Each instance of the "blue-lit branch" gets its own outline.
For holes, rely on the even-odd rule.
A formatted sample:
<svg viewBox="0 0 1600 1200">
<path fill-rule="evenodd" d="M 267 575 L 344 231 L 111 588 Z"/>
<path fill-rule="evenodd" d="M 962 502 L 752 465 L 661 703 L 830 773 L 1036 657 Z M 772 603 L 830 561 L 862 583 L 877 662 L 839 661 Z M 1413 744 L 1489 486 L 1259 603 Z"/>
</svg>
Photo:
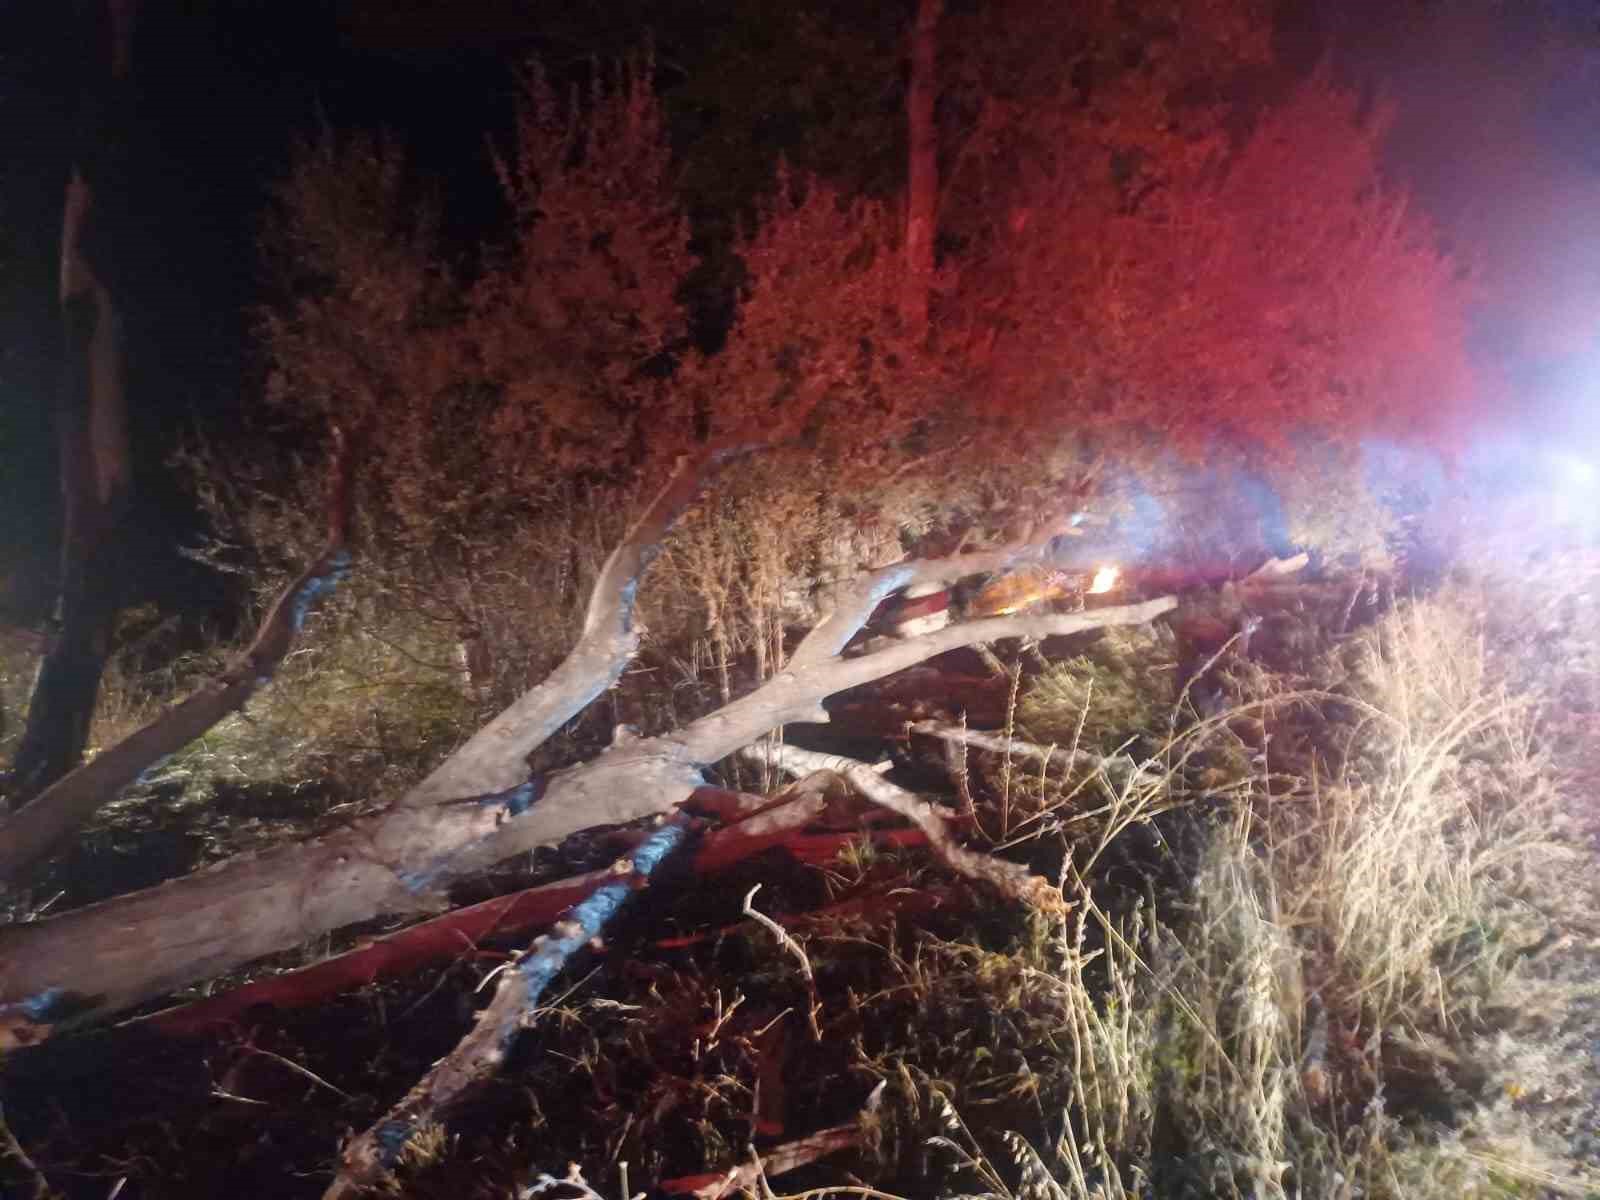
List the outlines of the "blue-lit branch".
<svg viewBox="0 0 1600 1200">
<path fill-rule="evenodd" d="M 348 1144 L 342 1155 L 340 1172 L 324 1194 L 324 1200 L 358 1195 L 394 1168 L 417 1133 L 440 1121 L 448 1108 L 492 1075 L 509 1052 L 520 1030 L 530 1022 L 540 997 L 577 951 L 597 937 L 656 868 L 687 839 L 688 817 L 676 817 L 660 827 L 636 849 L 631 859 L 618 864 L 616 879 L 593 891 L 547 934 L 535 941 L 528 953 L 502 973 L 493 998 L 470 1031 L 380 1122 Z"/>
<path fill-rule="evenodd" d="M 341 430 L 333 429 L 334 450 L 329 465 L 326 544 L 316 560 L 285 588 L 262 622 L 251 645 L 228 670 L 132 734 L 68 774 L 0 824 L 0 884 L 14 884 L 97 811 L 153 767 L 242 707 L 271 677 L 291 647 L 313 603 L 347 575 L 351 560 L 346 544 L 350 510 L 350 447 Z"/>
</svg>

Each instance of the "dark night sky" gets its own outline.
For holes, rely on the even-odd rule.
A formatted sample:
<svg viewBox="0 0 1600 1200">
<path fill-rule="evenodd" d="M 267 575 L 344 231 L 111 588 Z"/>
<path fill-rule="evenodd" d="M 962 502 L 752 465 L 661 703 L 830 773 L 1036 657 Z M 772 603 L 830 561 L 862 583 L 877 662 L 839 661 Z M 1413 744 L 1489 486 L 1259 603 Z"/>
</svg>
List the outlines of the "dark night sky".
<svg viewBox="0 0 1600 1200">
<path fill-rule="evenodd" d="M 534 52 L 559 71 L 630 50 L 645 27 L 653 29 L 663 83 L 679 85 L 715 47 L 729 0 L 532 5 L 519 0 L 443 4 L 418 0 L 143 0 L 134 55 L 140 140 L 127 235 L 131 393 L 141 506 L 152 581 L 171 577 L 185 590 L 204 586 L 199 575 L 177 575 L 171 533 L 194 534 L 193 516 L 163 461 L 174 437 L 193 424 L 226 432 L 256 387 L 246 312 L 260 297 L 252 246 L 268 183 L 283 170 L 291 137 L 326 116 L 334 125 L 384 125 L 401 133 L 418 165 L 441 182 L 454 241 L 467 247 L 498 212 L 483 140 L 508 126 L 513 65 Z M 1541 73 L 1530 14 L 1539 6 L 1502 6 L 1505 24 L 1458 22 L 1455 44 L 1440 44 L 1426 17 L 1440 6 L 1304 0 L 1289 6 L 1301 35 L 1285 48 L 1297 60 L 1311 62 L 1331 43 L 1337 70 L 1367 82 L 1380 81 L 1406 114 L 1397 131 L 1397 159 L 1432 206 L 1466 230 L 1504 228 L 1504 215 L 1482 201 L 1483 180 L 1529 185 L 1529 176 L 1579 176 L 1587 186 L 1600 168 L 1600 87 L 1593 46 L 1600 42 L 1596 5 L 1565 0 L 1545 6 L 1559 25 L 1560 62 Z M 52 541 L 53 461 L 47 431 L 60 196 L 73 120 L 82 26 L 62 0 L 16 0 L 0 14 L 0 257 L 0 438 L 0 534 L 38 580 Z M 1565 273 L 1552 286 L 1600 285 L 1600 233 L 1591 226 L 1561 235 L 1598 234 L 1582 245 L 1554 246 Z M 1519 150 L 1496 161 L 1483 147 L 1488 131 Z M 757 161 L 804 132 L 778 129 L 774 144 L 751 149 Z M 897 10 L 875 16 L 879 38 L 898 21 Z M 1570 393 L 1574 377 L 1570 354 L 1559 368 Z M 1552 239 L 1523 238 L 1549 257 Z M 1538 188 L 1530 185 L 1521 204 L 1536 205 Z"/>
</svg>

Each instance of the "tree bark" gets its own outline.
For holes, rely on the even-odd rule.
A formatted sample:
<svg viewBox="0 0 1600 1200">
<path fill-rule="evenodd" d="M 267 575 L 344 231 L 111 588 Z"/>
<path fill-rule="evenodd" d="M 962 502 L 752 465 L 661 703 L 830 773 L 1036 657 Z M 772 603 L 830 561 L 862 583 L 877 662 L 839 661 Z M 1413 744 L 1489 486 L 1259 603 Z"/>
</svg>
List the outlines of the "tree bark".
<svg viewBox="0 0 1600 1200">
<path fill-rule="evenodd" d="M 98 188 L 130 110 L 126 90 L 135 0 L 106 0 L 97 23 L 102 37 L 90 40 L 99 51 L 83 101 L 85 120 L 66 187 L 61 244 L 60 305 L 65 331 L 65 362 L 57 392 L 56 427 L 63 505 L 55 636 L 35 681 L 27 721 L 5 788 L 13 808 L 39 794 L 81 762 L 119 608 L 116 530 L 127 507 L 129 478 L 122 314 L 103 262 L 114 240 L 106 208 L 120 199 L 117 188 Z"/>
<path fill-rule="evenodd" d="M 905 273 L 901 295 L 901 319 L 909 334 L 919 342 L 926 333 L 935 259 L 934 246 L 938 192 L 937 138 L 935 124 L 937 28 L 943 0 L 919 0 L 910 40 L 910 80 L 907 97 L 908 152 L 909 156 L 905 245 Z"/>
<path fill-rule="evenodd" d="M 607 868 L 499 896 L 408 927 L 307 966 L 264 977 L 228 991 L 133 1019 L 128 1023 L 176 1037 L 208 1034 L 242 1021 L 254 1010 L 303 1008 L 385 978 L 413 973 L 433 964 L 472 955 L 484 939 L 509 937 L 554 922 L 612 876 Z M 791 801 L 701 788 L 685 809 L 697 816 L 714 811 L 729 823 L 707 835 L 698 845 L 692 868 L 697 875 L 714 874 L 799 837 L 799 830 L 822 813 L 823 798 L 806 796 Z"/>
<path fill-rule="evenodd" d="M 1039 638 L 1150 620 L 1175 606 L 1173 598 L 1087 612 L 1000 617 L 961 624 L 854 659 L 823 654 L 826 647 L 841 646 L 872 612 L 871 596 L 907 584 L 954 578 L 1038 552 L 1039 547 L 1017 546 L 1006 551 L 897 565 L 866 578 L 804 644 L 787 669 L 750 694 L 670 735 L 620 742 L 591 762 L 481 796 L 418 800 L 415 792 L 384 812 L 325 838 L 227 862 L 180 880 L 44 920 L 0 929 L 0 1020 L 79 1023 L 133 1006 L 331 931 L 385 913 L 438 911 L 448 885 L 512 856 L 561 841 L 584 828 L 625 823 L 672 809 L 704 783 L 701 770 L 784 723 L 827 720 L 821 700 L 964 645 L 1004 638 Z M 694 493 L 676 478 L 609 562 L 594 595 L 587 631 L 565 664 L 515 705 L 515 719 L 496 719 L 501 739 L 474 738 L 457 756 L 469 755 L 459 772 L 448 761 L 419 787 L 438 787 L 439 779 L 503 780 L 519 772 L 531 738 L 546 736 L 618 676 L 638 640 L 630 616 L 637 579 L 623 568 L 649 561 L 642 541 L 665 532 L 671 513 Z"/>
</svg>

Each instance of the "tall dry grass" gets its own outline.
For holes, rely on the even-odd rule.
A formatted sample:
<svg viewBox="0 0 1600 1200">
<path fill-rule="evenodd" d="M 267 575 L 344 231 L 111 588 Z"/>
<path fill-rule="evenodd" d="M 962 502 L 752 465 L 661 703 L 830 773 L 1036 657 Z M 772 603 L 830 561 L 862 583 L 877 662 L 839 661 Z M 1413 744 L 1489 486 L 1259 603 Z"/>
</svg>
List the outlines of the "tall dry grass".
<svg viewBox="0 0 1600 1200">
<path fill-rule="evenodd" d="M 1580 1175 L 1520 1099 L 1536 1089 L 1550 1062 L 1550 1037 L 1576 991 L 1536 961 L 1570 911 L 1575 848 L 1563 773 L 1547 739 L 1556 713 L 1514 657 L 1528 648 L 1498 634 L 1481 590 L 1458 589 L 1404 605 L 1291 680 L 1257 671 L 1235 710 L 1198 723 L 1118 775 L 1101 765 L 1036 780 L 1034 804 L 1081 840 L 1063 883 L 1075 914 L 1055 926 L 1032 970 L 1063 1018 L 1049 1034 L 1069 1045 L 1063 1134 L 1047 1145 L 1011 1135 L 979 1174 L 1019 1198 L 1171 1196 L 1437 1198 L 1591 1194 L 1600 1182 Z M 1107 902 L 1094 870 L 1123 830 L 1186 801 L 1208 809 L 1207 834 L 1176 902 L 1117 907 Z M 1022 706 L 1039 726 L 1055 723 L 1083 734 L 1094 690 L 1049 678 Z M 1320 740 L 1274 755 L 1275 721 L 1304 722 L 1310 709 L 1323 729 Z"/>
</svg>

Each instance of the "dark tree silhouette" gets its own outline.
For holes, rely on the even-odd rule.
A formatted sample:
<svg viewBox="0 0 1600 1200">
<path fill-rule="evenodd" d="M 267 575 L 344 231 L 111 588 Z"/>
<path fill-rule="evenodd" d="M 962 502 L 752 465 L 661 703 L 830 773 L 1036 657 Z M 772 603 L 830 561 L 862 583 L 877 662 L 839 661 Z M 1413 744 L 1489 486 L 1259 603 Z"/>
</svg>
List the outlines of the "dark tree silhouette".
<svg viewBox="0 0 1600 1200">
<path fill-rule="evenodd" d="M 65 359 L 57 394 L 56 417 L 63 509 L 55 632 L 36 679 L 28 719 L 5 790 L 12 805 L 26 802 L 73 769 L 82 757 L 120 603 L 116 562 L 119 526 L 127 507 L 130 477 L 127 435 L 122 309 L 111 261 L 117 253 L 114 207 L 126 196 L 120 155 L 129 140 L 131 44 L 137 0 L 106 0 L 91 6 L 90 60 L 84 72 L 80 119 L 65 196 L 61 246 L 60 306 L 65 335 Z"/>
</svg>

